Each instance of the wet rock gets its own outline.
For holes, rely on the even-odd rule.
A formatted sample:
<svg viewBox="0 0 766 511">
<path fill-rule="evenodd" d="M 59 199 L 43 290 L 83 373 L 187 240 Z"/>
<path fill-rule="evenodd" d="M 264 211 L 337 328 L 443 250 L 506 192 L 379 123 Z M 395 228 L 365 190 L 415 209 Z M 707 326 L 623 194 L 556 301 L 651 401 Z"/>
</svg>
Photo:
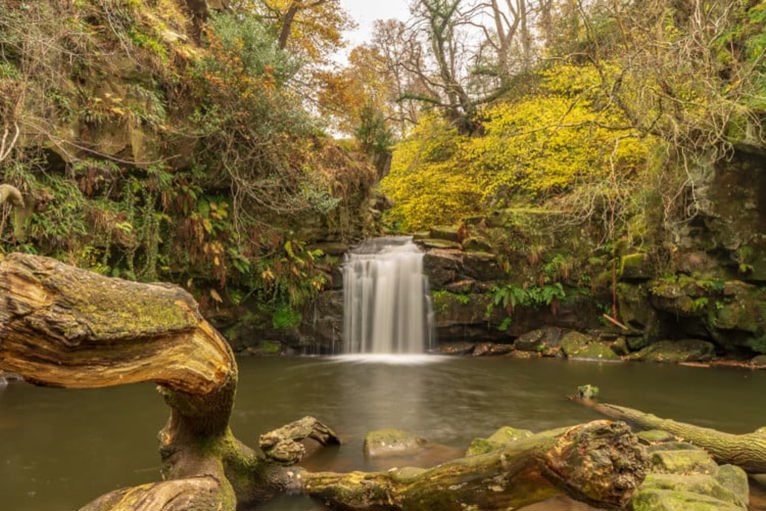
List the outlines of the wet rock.
<svg viewBox="0 0 766 511">
<path fill-rule="evenodd" d="M 395 456 L 405 454 L 410 454 L 416 452 L 422 448 L 427 444 L 427 440 L 412 433 L 396 429 L 388 428 L 369 432 L 366 436 L 364 442 L 364 454 L 368 457 L 374 457 Z"/>
<path fill-rule="evenodd" d="M 435 318 L 436 328 L 453 325 L 466 325 L 479 323 L 483 321 L 486 309 L 489 298 L 483 295 L 455 293 L 447 291 L 436 291 L 432 293 L 432 301 Z"/>
<path fill-rule="evenodd" d="M 559 348 L 561 339 L 564 333 L 562 329 L 555 327 L 543 327 L 543 328 L 530 331 L 518 337 L 514 343 L 514 348 L 521 351 L 544 352 L 550 352 Z"/>
<path fill-rule="evenodd" d="M 466 251 L 463 256 L 463 274 L 468 277 L 484 282 L 504 279 L 506 276 L 505 272 L 501 269 L 497 262 L 495 255 L 489 252 L 471 251 Z"/>
<path fill-rule="evenodd" d="M 479 287 L 475 279 L 464 279 L 459 281 L 448 284 L 443 288 L 451 293 L 462 294 L 466 294 L 470 293 L 475 290 Z"/>
<path fill-rule="evenodd" d="M 489 356 L 494 356 L 505 355 L 513 351 L 513 345 L 509 344 L 504 344 L 484 342 L 476 344 L 472 354 L 474 357 Z"/>
<path fill-rule="evenodd" d="M 318 353 L 333 353 L 341 351 L 342 343 L 344 298 L 342 289 L 335 289 L 322 292 L 303 314 L 303 320 L 300 327 L 301 337 L 300 346 L 293 346 L 299 350 L 304 346 Z"/>
<path fill-rule="evenodd" d="M 677 363 L 686 362 L 698 362 L 707 361 L 713 358 L 715 354 L 715 348 L 713 344 L 705 341 L 699 340 L 688 339 L 686 340 L 673 340 L 661 341 L 653 344 L 630 356 L 632 360 L 655 362 Z"/>
<path fill-rule="evenodd" d="M 441 343 L 432 351 L 435 353 L 447 355 L 467 355 L 473 352 L 475 344 L 470 342 L 448 342 L 446 343 Z"/>
<path fill-rule="evenodd" d="M 531 359 L 542 358 L 542 353 L 525 351 L 514 350 L 508 354 L 509 357 L 517 359 Z"/>
<path fill-rule="evenodd" d="M 615 353 L 606 345 L 588 336 L 578 332 L 569 332 L 560 341 L 561 349 L 567 357 L 571 359 L 590 360 L 620 360 L 620 357 Z"/>
<path fill-rule="evenodd" d="M 760 355 L 755 357 L 751 360 L 751 364 L 755 367 L 760 368 L 766 368 L 766 355 Z"/>
<path fill-rule="evenodd" d="M 424 268 L 424 272 L 427 276 L 432 289 L 440 289 L 450 282 L 456 281 L 459 273 L 462 268 L 462 252 L 458 250 L 437 249 L 427 250 L 423 260 Z"/>
</svg>

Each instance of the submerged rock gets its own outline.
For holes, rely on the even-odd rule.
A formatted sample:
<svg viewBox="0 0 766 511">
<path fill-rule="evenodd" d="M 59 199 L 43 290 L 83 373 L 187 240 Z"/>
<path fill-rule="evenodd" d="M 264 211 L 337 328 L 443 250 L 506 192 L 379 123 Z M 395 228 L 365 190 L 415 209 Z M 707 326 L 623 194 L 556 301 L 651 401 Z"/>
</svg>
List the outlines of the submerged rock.
<svg viewBox="0 0 766 511">
<path fill-rule="evenodd" d="M 654 362 L 680 363 L 683 362 L 699 362 L 711 360 L 715 354 L 715 348 L 712 343 L 700 340 L 687 339 L 675 341 L 668 340 L 655 343 L 630 356 L 631 360 L 636 360 Z"/>
<path fill-rule="evenodd" d="M 393 456 L 413 453 L 419 450 L 427 444 L 427 440 L 412 433 L 406 431 L 390 428 L 370 432 L 365 436 L 364 445 L 364 454 L 368 457 L 374 457 Z"/>
</svg>

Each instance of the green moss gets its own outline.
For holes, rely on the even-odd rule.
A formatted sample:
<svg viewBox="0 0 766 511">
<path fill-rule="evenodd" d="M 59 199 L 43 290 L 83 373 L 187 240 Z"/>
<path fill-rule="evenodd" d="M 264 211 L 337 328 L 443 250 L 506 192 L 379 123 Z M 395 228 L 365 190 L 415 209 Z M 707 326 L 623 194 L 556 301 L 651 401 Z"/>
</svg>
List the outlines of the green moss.
<svg viewBox="0 0 766 511">
<path fill-rule="evenodd" d="M 606 345 L 578 332 L 570 332 L 561 339 L 561 348 L 567 357 L 573 359 L 598 360 L 620 360 L 620 357 Z"/>
<path fill-rule="evenodd" d="M 630 356 L 631 359 L 644 361 L 674 363 L 701 361 L 709 360 L 715 356 L 715 348 L 713 344 L 705 341 L 689 339 L 691 340 L 679 340 L 675 341 L 671 340 L 661 341 L 650 345 L 644 348 L 640 351 Z"/>
<path fill-rule="evenodd" d="M 471 303 L 471 295 L 463 293 L 455 293 L 444 290 L 440 290 L 432 293 L 433 307 L 434 311 L 438 313 L 444 313 L 450 310 L 451 306 L 454 304 L 467 305 Z"/>
<path fill-rule="evenodd" d="M 296 328 L 300 325 L 302 318 L 301 313 L 297 311 L 289 305 L 281 304 L 275 308 L 272 318 L 272 325 L 275 330 L 288 330 Z"/>
</svg>

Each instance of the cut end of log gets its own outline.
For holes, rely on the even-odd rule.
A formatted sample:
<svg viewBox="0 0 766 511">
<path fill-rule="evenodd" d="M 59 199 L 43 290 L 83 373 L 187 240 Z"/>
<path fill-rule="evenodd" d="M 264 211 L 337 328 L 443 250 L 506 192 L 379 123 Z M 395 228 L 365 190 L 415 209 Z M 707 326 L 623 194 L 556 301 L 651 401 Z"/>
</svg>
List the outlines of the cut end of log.
<svg viewBox="0 0 766 511">
<path fill-rule="evenodd" d="M 646 476 L 647 454 L 625 422 L 596 421 L 571 429 L 559 438 L 555 446 L 545 456 L 545 468 L 548 479 L 568 494 L 588 503 L 602 507 L 607 505 L 615 509 L 624 507 Z"/>
<path fill-rule="evenodd" d="M 225 385 L 236 373 L 236 365 L 225 339 L 201 316 L 191 295 L 179 287 L 159 284 L 144 284 L 106 277 L 47 258 L 18 253 L 7 256 L 0 264 L 0 366 L 16 373 L 37 384 L 74 388 L 92 388 L 148 381 L 157 382 L 179 391 L 194 395 L 210 394 Z"/>
</svg>

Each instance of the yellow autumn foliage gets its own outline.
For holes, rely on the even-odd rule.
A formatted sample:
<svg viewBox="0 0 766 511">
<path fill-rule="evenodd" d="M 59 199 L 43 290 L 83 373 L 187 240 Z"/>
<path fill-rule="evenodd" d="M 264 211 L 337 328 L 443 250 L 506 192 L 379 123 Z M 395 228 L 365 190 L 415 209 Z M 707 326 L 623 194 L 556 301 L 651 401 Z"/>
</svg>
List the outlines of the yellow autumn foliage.
<svg viewBox="0 0 766 511">
<path fill-rule="evenodd" d="M 496 102 L 482 112 L 483 132 L 481 136 L 461 135 L 444 120 L 433 115 L 426 116 L 408 138 L 396 147 L 391 171 L 381 187 L 394 201 L 393 217 L 403 230 L 415 230 L 438 224 L 454 223 L 465 216 L 484 212 L 498 202 L 541 205 L 547 199 L 571 192 L 578 186 L 606 181 L 612 172 L 620 174 L 621 181 L 637 178 L 644 167 L 653 141 L 649 138 L 640 138 L 616 106 L 609 102 L 603 91 L 598 71 L 592 67 L 561 64 L 541 73 L 538 91 L 516 100 Z M 608 68 L 604 72 L 617 72 Z"/>
</svg>

